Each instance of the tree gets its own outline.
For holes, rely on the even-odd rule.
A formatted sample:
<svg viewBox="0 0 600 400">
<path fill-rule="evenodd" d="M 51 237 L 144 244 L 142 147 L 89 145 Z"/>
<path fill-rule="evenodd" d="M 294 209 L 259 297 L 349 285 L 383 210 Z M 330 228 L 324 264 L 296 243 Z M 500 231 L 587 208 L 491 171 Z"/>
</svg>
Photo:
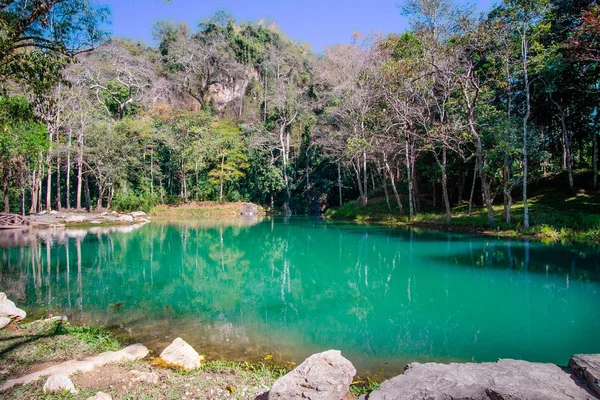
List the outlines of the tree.
<svg viewBox="0 0 600 400">
<path fill-rule="evenodd" d="M 14 97 L 0 96 L 0 174 L 2 181 L 2 189 L 4 196 L 4 212 L 10 212 L 9 186 L 11 178 L 18 181 L 21 193 L 21 213 L 25 213 L 25 174 L 28 168 L 38 162 L 37 156 L 48 147 L 48 142 L 45 127 L 35 115 L 33 106 L 23 97 Z"/>
<path fill-rule="evenodd" d="M 36 1 L 20 0 L 1 0 L 0 5 L 0 81 L 3 85 L 10 80 L 21 80 L 31 84 L 39 80 L 41 74 L 50 74 L 57 76 L 56 64 L 64 65 L 65 58 L 71 58 L 78 53 L 91 50 L 106 37 L 106 32 L 100 28 L 107 20 L 110 11 L 107 7 L 93 5 L 87 0 L 40 0 Z"/>
</svg>

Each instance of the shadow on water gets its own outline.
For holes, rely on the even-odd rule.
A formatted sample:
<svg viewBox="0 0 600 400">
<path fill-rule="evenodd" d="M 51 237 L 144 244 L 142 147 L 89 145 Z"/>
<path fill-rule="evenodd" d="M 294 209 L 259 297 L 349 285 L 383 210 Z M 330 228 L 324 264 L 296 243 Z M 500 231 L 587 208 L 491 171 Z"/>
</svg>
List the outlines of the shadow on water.
<svg viewBox="0 0 600 400">
<path fill-rule="evenodd" d="M 72 322 L 110 326 L 128 340 L 142 342 L 158 352 L 179 335 L 209 358 L 257 361 L 267 356 L 299 362 L 310 354 L 332 348 L 341 349 L 362 374 L 371 374 L 384 367 L 388 376 L 400 371 L 408 361 L 492 361 L 498 358 L 516 358 L 565 364 L 572 353 L 600 351 L 600 292 L 598 282 L 598 254 L 566 247 L 446 234 L 435 234 L 373 226 L 328 222 L 318 219 L 293 217 L 246 221 L 213 220 L 164 222 L 160 220 L 131 231 L 95 231 L 45 233 L 24 245 L 1 250 L 0 284 L 8 296 L 30 309 L 67 315 Z"/>
</svg>

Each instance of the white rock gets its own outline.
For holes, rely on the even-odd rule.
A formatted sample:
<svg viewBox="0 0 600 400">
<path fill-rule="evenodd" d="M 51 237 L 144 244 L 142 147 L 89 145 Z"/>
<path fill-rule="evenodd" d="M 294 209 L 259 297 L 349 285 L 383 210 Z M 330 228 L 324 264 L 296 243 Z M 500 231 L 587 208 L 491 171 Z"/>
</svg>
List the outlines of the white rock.
<svg viewBox="0 0 600 400">
<path fill-rule="evenodd" d="M 112 400 L 112 397 L 109 395 L 103 392 L 99 391 L 93 396 L 88 397 L 86 400 Z"/>
<path fill-rule="evenodd" d="M 131 212 L 130 215 L 135 218 L 140 217 L 146 216 L 147 214 L 143 211 L 138 211 L 134 212 Z"/>
<path fill-rule="evenodd" d="M 43 392 L 46 393 L 60 392 L 67 391 L 73 394 L 77 393 L 73 383 L 69 377 L 64 375 L 55 374 L 50 376 L 46 382 L 43 387 Z"/>
<path fill-rule="evenodd" d="M 302 399 L 323 400 L 339 400 L 346 396 L 356 371 L 350 361 L 344 358 L 339 350 L 331 350 L 312 355 L 288 374 L 278 379 L 273 385 L 268 395 L 269 400 L 273 399 L 298 400 Z"/>
<path fill-rule="evenodd" d="M 52 212 L 51 210 L 49 214 L 54 215 L 58 213 L 54 210 L 52 210 Z"/>
<path fill-rule="evenodd" d="M 2 329 L 6 327 L 12 320 L 10 318 L 6 317 L 0 317 L 0 329 Z"/>
<path fill-rule="evenodd" d="M 200 367 L 201 364 L 205 359 L 197 353 L 187 342 L 180 338 L 176 338 L 168 347 L 164 349 L 160 355 L 160 359 L 170 364 L 181 367 L 187 370 L 192 370 Z"/>
<path fill-rule="evenodd" d="M 122 215 L 119 217 L 119 221 L 124 222 L 129 222 L 129 223 L 133 222 L 133 217 L 130 215 Z"/>
<path fill-rule="evenodd" d="M 6 317 L 13 318 L 17 320 L 25 319 L 26 315 L 26 312 L 16 307 L 14 303 L 8 299 L 5 293 L 0 292 L 0 317 Z"/>
<path fill-rule="evenodd" d="M 68 223 L 72 223 L 83 222 L 87 220 L 88 219 L 86 216 L 80 215 L 70 215 L 65 218 L 65 222 Z"/>
</svg>

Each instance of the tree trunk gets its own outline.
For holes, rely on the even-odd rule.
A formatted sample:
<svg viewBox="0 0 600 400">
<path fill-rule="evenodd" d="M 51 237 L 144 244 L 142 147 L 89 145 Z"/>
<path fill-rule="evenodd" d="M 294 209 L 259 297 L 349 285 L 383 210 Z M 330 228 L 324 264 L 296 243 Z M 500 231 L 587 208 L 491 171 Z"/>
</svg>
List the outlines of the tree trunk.
<svg viewBox="0 0 600 400">
<path fill-rule="evenodd" d="M 487 212 L 488 222 L 492 227 L 495 222 L 493 211 L 492 201 L 491 196 L 491 185 L 486 176 L 484 171 L 483 160 L 483 153 L 481 141 L 479 136 L 477 136 L 477 150 L 476 154 L 477 160 L 477 165 L 479 169 L 479 174 L 481 182 L 483 196 Z"/>
<path fill-rule="evenodd" d="M 224 165 L 225 155 L 222 155 L 221 165 L 220 184 L 220 190 L 219 199 L 221 203 L 223 200 L 223 181 Z"/>
<path fill-rule="evenodd" d="M 469 207 L 468 216 L 472 218 L 472 208 L 474 195 L 476 182 L 478 168 L 477 165 L 478 161 L 476 160 L 473 173 L 473 179 L 470 193 L 469 202 Z"/>
<path fill-rule="evenodd" d="M 363 159 L 363 188 L 362 195 L 360 200 L 360 204 L 365 207 L 368 203 L 368 173 L 367 166 L 366 151 L 367 150 L 363 149 L 363 155 L 362 153 Z M 359 178 L 359 186 L 360 184 L 360 176 Z"/>
<path fill-rule="evenodd" d="M 77 170 L 78 168 L 77 178 L 76 209 L 80 211 L 82 207 L 81 198 L 82 194 L 83 164 L 83 131 L 79 131 L 77 139 Z"/>
<path fill-rule="evenodd" d="M 592 159 L 593 165 L 593 184 L 594 190 L 598 190 L 598 133 L 595 131 L 592 132 L 593 138 L 593 161 Z"/>
<path fill-rule="evenodd" d="M 384 158 L 385 166 L 389 174 L 393 192 L 400 212 L 401 214 L 405 214 L 403 208 L 397 188 L 395 182 L 395 177 L 394 172 L 392 168 L 390 168 L 389 162 L 388 162 L 386 153 L 384 153 Z"/>
<path fill-rule="evenodd" d="M 526 98 L 526 113 L 523 119 L 523 195 L 523 200 L 524 214 L 523 225 L 524 229 L 529 229 L 530 225 L 529 218 L 529 211 L 527 193 L 528 170 L 527 137 L 527 123 L 531 113 L 529 81 L 528 76 L 528 61 L 527 57 L 528 45 L 526 39 L 526 34 L 524 30 L 521 39 L 522 40 L 521 47 L 523 62 L 524 82 Z"/>
<path fill-rule="evenodd" d="M 421 204 L 420 193 L 417 174 L 415 166 L 416 159 L 416 155 L 411 150 L 411 169 L 413 176 L 412 180 L 413 182 L 413 190 L 415 210 L 417 213 L 421 213 Z"/>
<path fill-rule="evenodd" d="M 9 183 L 8 172 L 4 173 L 3 181 L 3 185 L 4 203 L 4 212 L 6 213 L 10 213 L 10 212 L 9 191 L 8 193 Z"/>
<path fill-rule="evenodd" d="M 60 156 L 57 155 L 56 162 L 57 179 L 56 186 L 57 187 L 56 194 L 56 209 L 60 212 L 62 208 L 61 197 L 61 189 L 60 176 L 61 178 L 60 169 Z"/>
<path fill-rule="evenodd" d="M 38 169 L 34 168 L 31 178 L 31 201 L 29 213 L 31 214 L 37 212 L 37 195 L 38 193 L 36 184 L 37 182 L 37 170 Z"/>
<path fill-rule="evenodd" d="M 339 200 L 339 206 L 341 207 L 343 206 L 342 191 L 342 183 L 341 170 L 340 161 L 338 160 L 337 164 L 338 180 Z"/>
<path fill-rule="evenodd" d="M 71 158 L 72 136 L 72 129 L 69 129 L 68 142 L 67 161 L 66 179 L 65 183 L 66 205 L 67 209 L 71 208 L 70 192 L 71 168 Z"/>
<path fill-rule="evenodd" d="M 85 174 L 84 177 L 84 187 L 86 203 L 86 207 L 88 211 L 91 211 L 91 197 L 89 185 L 89 181 L 88 174 Z"/>
<path fill-rule="evenodd" d="M 412 179 L 413 175 L 411 169 L 408 138 L 405 142 L 405 159 L 407 174 L 409 198 L 409 220 L 414 217 L 414 206 L 413 201 L 414 197 L 413 188 L 413 183 Z"/>
</svg>

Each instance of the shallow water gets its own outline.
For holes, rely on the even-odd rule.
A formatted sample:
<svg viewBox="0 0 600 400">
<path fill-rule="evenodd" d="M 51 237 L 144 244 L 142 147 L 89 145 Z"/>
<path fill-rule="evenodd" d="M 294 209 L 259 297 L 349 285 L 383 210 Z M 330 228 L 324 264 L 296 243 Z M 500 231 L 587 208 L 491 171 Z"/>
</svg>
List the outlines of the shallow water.
<svg viewBox="0 0 600 400">
<path fill-rule="evenodd" d="M 436 234 L 346 223 L 334 223 L 308 218 L 274 218 L 260 221 L 222 220 L 155 222 L 123 232 L 108 229 L 46 231 L 13 248 L 1 249 L 0 288 L 32 315 L 65 314 L 75 323 L 96 323 L 113 328 L 132 341 L 140 341 L 159 351 L 179 335 L 210 358 L 258 360 L 270 353 L 282 360 L 298 362 L 315 352 L 336 347 L 364 374 L 373 374 L 383 368 L 386 376 L 401 370 L 408 361 L 493 361 L 501 357 L 565 364 L 573 353 L 600 352 L 600 254 L 593 249 L 441 233 Z"/>
</svg>

